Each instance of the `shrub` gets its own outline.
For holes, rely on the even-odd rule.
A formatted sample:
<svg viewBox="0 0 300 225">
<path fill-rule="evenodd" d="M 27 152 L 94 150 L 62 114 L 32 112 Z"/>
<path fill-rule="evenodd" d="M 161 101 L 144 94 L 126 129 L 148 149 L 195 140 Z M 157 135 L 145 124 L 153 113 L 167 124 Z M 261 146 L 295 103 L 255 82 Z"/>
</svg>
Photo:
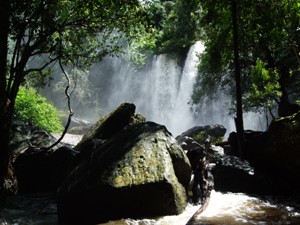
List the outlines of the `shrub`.
<svg viewBox="0 0 300 225">
<path fill-rule="evenodd" d="M 63 129 L 58 111 L 57 110 L 54 105 L 48 102 L 46 98 L 42 96 L 33 88 L 21 87 L 18 93 L 16 100 L 14 116 L 14 120 L 20 120 L 26 122 L 30 122 L 35 125 L 51 133 L 60 133 Z"/>
</svg>

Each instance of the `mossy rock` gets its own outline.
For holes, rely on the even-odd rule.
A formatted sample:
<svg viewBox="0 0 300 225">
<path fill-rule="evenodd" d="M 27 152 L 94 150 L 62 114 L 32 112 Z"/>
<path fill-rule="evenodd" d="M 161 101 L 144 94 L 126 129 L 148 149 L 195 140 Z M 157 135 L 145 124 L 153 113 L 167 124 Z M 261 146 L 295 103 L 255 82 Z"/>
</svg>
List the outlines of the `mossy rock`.
<svg viewBox="0 0 300 225">
<path fill-rule="evenodd" d="M 94 139 L 103 139 L 101 140 L 107 139 L 111 137 L 118 132 L 128 125 L 133 123 L 133 121 L 137 121 L 137 118 L 136 120 L 134 119 L 136 106 L 134 104 L 130 103 L 122 103 L 122 104 L 109 114 L 98 120 L 88 131 L 83 137 L 81 141 L 79 142 L 75 148 L 77 150 L 81 151 L 81 149 Z"/>
<path fill-rule="evenodd" d="M 58 212 L 61 222 L 69 224 L 75 222 L 83 224 L 94 224 L 104 222 L 108 220 L 124 218 L 138 218 L 178 214 L 184 210 L 187 204 L 187 195 L 186 191 L 191 175 L 191 169 L 190 164 L 182 149 L 164 126 L 151 122 L 145 122 L 132 125 L 122 130 L 106 141 L 95 143 L 94 148 L 84 149 L 78 154 L 79 160 L 75 162 L 72 171 L 59 191 Z"/>
</svg>

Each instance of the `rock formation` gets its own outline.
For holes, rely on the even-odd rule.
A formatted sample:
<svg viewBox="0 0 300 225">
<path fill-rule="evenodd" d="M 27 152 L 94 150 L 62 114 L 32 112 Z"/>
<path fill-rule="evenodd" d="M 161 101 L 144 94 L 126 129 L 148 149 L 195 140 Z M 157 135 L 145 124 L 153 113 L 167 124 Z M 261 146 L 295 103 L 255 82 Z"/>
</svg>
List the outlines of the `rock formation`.
<svg viewBox="0 0 300 225">
<path fill-rule="evenodd" d="M 164 126 L 151 122 L 144 122 L 144 118 L 136 115 L 134 104 L 124 103 L 108 116 L 98 122 L 83 138 L 76 148 L 80 152 L 76 157 L 71 172 L 59 190 L 58 207 L 59 220 L 64 223 L 89 224 L 98 223 L 114 219 L 131 217 L 136 218 L 174 214 L 178 214 L 182 212 L 187 204 L 187 189 L 191 174 L 191 168 L 188 160 L 182 149 Z"/>
<path fill-rule="evenodd" d="M 13 164 L 14 170 L 18 184 L 18 192 L 56 192 L 57 188 L 61 185 L 70 168 L 72 162 L 77 152 L 67 146 L 62 145 L 60 143 L 51 149 L 45 149 L 49 146 L 56 142 L 56 140 L 52 135 L 37 127 L 31 124 L 20 122 L 14 122 L 12 126 L 11 139 L 9 147 L 11 158 L 13 158 Z"/>
</svg>

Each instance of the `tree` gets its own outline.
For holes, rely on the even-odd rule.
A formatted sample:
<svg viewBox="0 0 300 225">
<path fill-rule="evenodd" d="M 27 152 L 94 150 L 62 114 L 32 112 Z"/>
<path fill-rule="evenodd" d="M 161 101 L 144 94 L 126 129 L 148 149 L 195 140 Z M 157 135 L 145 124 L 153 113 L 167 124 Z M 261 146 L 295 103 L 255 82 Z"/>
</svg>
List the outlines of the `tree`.
<svg viewBox="0 0 300 225">
<path fill-rule="evenodd" d="M 201 30 L 197 23 L 199 18 L 200 3 L 199 0 L 188 0 L 190 1 L 182 0 L 171 1 L 167 0 L 156 0 L 150 1 L 146 1 L 146 6 L 149 13 L 148 22 L 152 27 L 155 32 L 153 36 L 156 45 L 152 48 L 153 52 L 158 54 L 167 53 L 174 53 L 184 57 L 188 50 L 190 46 L 198 40 L 197 37 Z"/>
<path fill-rule="evenodd" d="M 259 62 L 262 62 L 264 66 L 264 71 L 268 71 L 269 79 L 269 84 L 273 84 L 274 90 L 277 86 L 277 90 L 271 95 L 269 94 L 268 98 L 264 101 L 269 108 L 274 107 L 274 104 L 266 103 L 272 101 L 278 103 L 278 112 L 279 116 L 285 116 L 280 113 L 282 105 L 290 106 L 289 94 L 299 95 L 299 89 L 295 83 L 299 81 L 299 71 L 300 65 L 298 60 L 299 56 L 300 33 L 299 29 L 300 15 L 300 6 L 298 1 L 289 1 L 285 0 L 283 1 L 261 1 L 255 8 L 249 9 L 245 9 L 243 6 L 243 14 L 245 18 L 243 20 L 244 25 L 242 31 L 245 37 L 244 42 L 245 47 L 252 49 L 247 56 L 251 63 L 248 63 L 252 68 L 247 71 L 251 76 L 258 65 L 260 67 Z M 264 94 L 266 89 L 260 85 L 262 78 L 258 84 L 259 92 L 260 93 Z M 256 85 L 249 79 L 249 87 Z M 253 93 L 250 88 L 249 94 L 245 97 L 249 100 L 249 96 Z M 250 5 L 250 1 L 245 1 L 248 7 Z M 261 73 L 260 77 L 263 78 L 264 74 Z M 249 20 L 252 13 L 253 19 Z M 249 57 L 250 53 L 254 57 Z M 252 77 L 248 75 L 251 79 Z"/>
<path fill-rule="evenodd" d="M 236 116 L 235 120 L 238 139 L 239 147 L 239 157 L 244 158 L 243 148 L 244 144 L 244 136 L 243 115 L 242 100 L 241 79 L 241 75 L 239 57 L 239 43 L 238 32 L 238 28 L 237 17 L 238 19 L 237 10 L 237 0 L 232 0 L 231 5 L 232 9 L 232 20 L 233 40 L 234 62 L 235 66 L 234 75 L 236 94 Z"/>
<path fill-rule="evenodd" d="M 9 27 L 10 5 L 10 0 L 5 0 L 0 2 L 0 18 L 2 22 L 2 29 L 0 29 L 0 127 L 1 131 L 0 140 L 1 149 L 0 160 L 0 183 L 2 188 L 5 183 L 4 181 L 7 176 L 8 172 L 8 161 L 9 155 L 7 150 L 9 137 L 10 122 L 7 117 L 7 115 L 13 115 L 9 111 L 9 99 L 5 97 L 6 95 L 6 81 L 7 63 L 8 43 Z"/>
<path fill-rule="evenodd" d="M 120 45 L 115 44 L 120 37 L 124 35 L 129 35 L 130 28 L 139 23 L 144 14 L 142 9 L 138 0 L 118 0 L 114 1 L 92 0 L 80 1 L 82 0 L 46 0 L 42 1 L 34 0 L 28 1 L 4 0 L 0 2 L 1 14 L 1 21 L 2 25 L 0 33 L 1 38 L 0 51 L 0 131 L 1 135 L 0 140 L 0 186 L 4 189 L 8 189 L 10 184 L 10 176 L 13 174 L 8 171 L 9 165 L 9 155 L 8 148 L 10 127 L 12 120 L 16 97 L 21 84 L 25 82 L 28 76 L 44 76 L 50 66 L 59 63 L 59 65 L 71 65 L 82 68 L 89 66 L 95 61 L 98 61 L 106 55 L 115 53 L 120 50 Z M 36 57 L 43 61 L 38 65 L 29 65 Z M 10 41 L 12 48 L 8 49 L 8 41 Z"/>
<path fill-rule="evenodd" d="M 200 4 L 198 0 L 192 0 L 188 1 L 182 0 L 178 0 L 174 1 L 165 1 L 161 4 L 165 7 L 163 19 L 161 22 L 161 32 L 157 39 L 156 45 L 157 45 L 158 52 L 169 53 L 176 53 L 183 54 L 187 53 L 189 47 L 197 41 L 197 37 L 201 30 L 197 23 L 199 18 Z"/>
<path fill-rule="evenodd" d="M 298 1 L 291 1 L 287 0 L 277 1 L 273 1 L 263 0 L 254 2 L 249 0 L 239 0 L 238 4 L 239 18 L 238 16 L 239 32 L 239 53 L 241 73 L 241 87 L 243 91 L 243 105 L 244 109 L 250 111 L 255 110 L 259 110 L 264 107 L 270 109 L 274 108 L 274 102 L 285 102 L 289 103 L 289 95 L 292 94 L 297 97 L 300 93 L 299 86 L 299 72 L 300 32 L 299 28 L 300 18 L 300 6 Z M 234 96 L 232 87 L 234 87 L 231 76 L 234 70 L 234 56 L 231 51 L 231 42 L 233 34 L 230 27 L 230 5 L 227 1 L 221 0 L 214 1 L 210 0 L 206 0 L 202 2 L 203 12 L 200 23 L 205 32 L 205 38 L 204 40 L 206 48 L 204 53 L 201 57 L 201 62 L 199 67 L 202 77 L 194 91 L 193 99 L 195 103 L 201 101 L 205 95 L 214 95 L 216 88 L 223 88 Z"/>
</svg>

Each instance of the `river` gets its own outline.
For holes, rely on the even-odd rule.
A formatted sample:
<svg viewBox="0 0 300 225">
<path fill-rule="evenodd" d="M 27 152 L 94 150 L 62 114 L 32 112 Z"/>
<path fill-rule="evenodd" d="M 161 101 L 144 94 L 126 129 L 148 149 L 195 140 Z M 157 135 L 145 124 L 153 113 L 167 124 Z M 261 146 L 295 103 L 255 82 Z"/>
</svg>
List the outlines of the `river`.
<svg viewBox="0 0 300 225">
<path fill-rule="evenodd" d="M 262 199 L 257 197 L 253 197 L 242 193 L 224 193 L 212 191 L 210 201 L 207 208 L 204 211 L 197 219 L 195 224 L 202 225 L 251 225 L 255 224 L 264 225 L 300 225 L 300 204 L 291 198 L 282 198 L 271 196 L 266 196 Z M 57 221 L 56 207 L 55 200 L 48 196 L 40 196 L 27 195 L 25 196 L 10 197 L 5 201 L 1 201 L 0 206 L 0 225 L 60 225 Z M 182 214 L 175 216 L 167 216 L 159 218 L 151 218 L 138 220 L 132 219 L 124 219 L 116 221 L 110 221 L 100 225 L 185 225 L 189 219 L 199 207 L 195 206 L 189 204 L 186 209 Z"/>
</svg>

